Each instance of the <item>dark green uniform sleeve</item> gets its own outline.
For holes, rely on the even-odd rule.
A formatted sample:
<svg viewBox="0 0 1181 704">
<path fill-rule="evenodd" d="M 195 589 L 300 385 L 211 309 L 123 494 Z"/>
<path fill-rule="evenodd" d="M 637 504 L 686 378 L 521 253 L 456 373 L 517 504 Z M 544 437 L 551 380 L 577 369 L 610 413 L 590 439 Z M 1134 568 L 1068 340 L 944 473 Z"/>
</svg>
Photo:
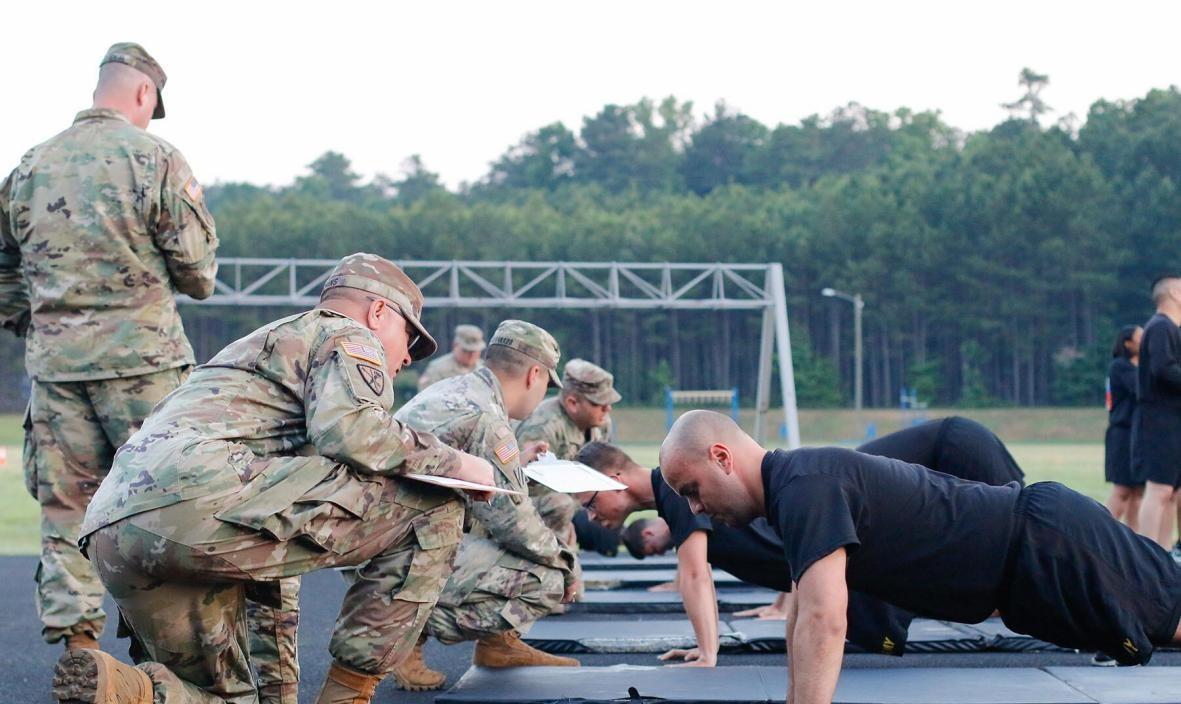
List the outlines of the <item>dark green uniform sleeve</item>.
<svg viewBox="0 0 1181 704">
<path fill-rule="evenodd" d="M 21 256 L 19 245 L 12 232 L 11 192 L 14 175 L 9 175 L 0 185 L 0 326 L 13 332 L 19 336 L 23 336 L 28 327 L 30 316 L 30 304 L 21 271 Z"/>
<path fill-rule="evenodd" d="M 390 412 L 393 402 L 392 383 L 387 374 L 384 353 L 371 337 L 355 334 L 329 338 L 313 352 L 305 384 L 305 413 L 308 438 L 320 454 L 350 465 L 359 471 L 382 475 L 422 474 L 439 475 L 454 473 L 460 465 L 459 452 L 443 444 L 431 434 L 418 432 L 396 420 Z"/>
<path fill-rule="evenodd" d="M 196 299 L 208 298 L 214 291 L 217 268 L 215 255 L 218 244 L 213 217 L 206 205 L 202 188 L 182 155 L 174 150 L 163 160 L 162 181 L 159 188 L 159 207 L 154 236 L 155 244 L 164 256 L 171 280 L 177 290 Z"/>
</svg>

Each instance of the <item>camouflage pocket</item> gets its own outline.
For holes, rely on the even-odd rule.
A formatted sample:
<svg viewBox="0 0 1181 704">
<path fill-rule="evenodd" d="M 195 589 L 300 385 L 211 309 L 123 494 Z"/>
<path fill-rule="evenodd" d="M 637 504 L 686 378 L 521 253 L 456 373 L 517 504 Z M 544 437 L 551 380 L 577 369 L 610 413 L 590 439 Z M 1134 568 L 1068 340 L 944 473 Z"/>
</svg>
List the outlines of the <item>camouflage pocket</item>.
<svg viewBox="0 0 1181 704">
<path fill-rule="evenodd" d="M 457 501 L 455 506 L 417 517 L 412 523 L 417 545 L 402 587 L 395 595 L 396 599 L 413 602 L 434 604 L 437 600 L 452 569 L 452 562 L 456 548 L 462 537 L 462 505 Z"/>
<path fill-rule="evenodd" d="M 275 515 L 290 509 L 304 495 L 340 466 L 318 458 L 298 458 L 292 457 L 269 460 L 266 466 L 257 472 L 243 488 L 228 507 L 214 514 L 220 520 L 257 530 L 267 530 L 281 540 L 289 539 L 299 530 L 272 519 Z"/>
<path fill-rule="evenodd" d="M 458 494 L 452 490 L 409 479 L 398 479 L 390 480 L 390 487 L 393 491 L 392 501 L 399 505 L 420 511 L 427 511 L 452 501 L 459 501 Z"/>
</svg>

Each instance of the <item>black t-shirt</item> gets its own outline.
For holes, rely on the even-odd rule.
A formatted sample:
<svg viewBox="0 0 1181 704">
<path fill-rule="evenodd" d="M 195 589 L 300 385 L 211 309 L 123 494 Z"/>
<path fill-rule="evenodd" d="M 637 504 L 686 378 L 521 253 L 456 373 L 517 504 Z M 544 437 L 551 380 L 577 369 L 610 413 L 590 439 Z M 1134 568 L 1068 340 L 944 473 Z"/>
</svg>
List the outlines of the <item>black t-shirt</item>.
<svg viewBox="0 0 1181 704">
<path fill-rule="evenodd" d="M 995 609 L 1014 520 L 1013 511 L 1020 489 L 1015 483 L 1000 487 L 965 481 L 916 465 L 839 448 L 768 452 L 762 463 L 766 517 L 785 545 L 785 556 L 796 582 L 814 562 L 843 547 L 848 551 L 847 586 L 923 616 L 972 623 L 988 617 Z"/>
<path fill-rule="evenodd" d="M 1167 316 L 1157 313 L 1144 325 L 1140 353 L 1140 362 L 1137 368 L 1139 403 L 1147 405 L 1161 405 L 1181 408 L 1181 332 Z"/>
<path fill-rule="evenodd" d="M 1132 420 L 1136 405 L 1137 368 L 1128 358 L 1122 356 L 1114 358 L 1109 366 L 1108 375 L 1108 390 L 1110 395 L 1109 424 L 1114 427 L 1131 428 Z"/>
<path fill-rule="evenodd" d="M 707 535 L 707 559 L 712 565 L 728 572 L 745 582 L 780 591 L 791 591 L 790 573 L 784 562 L 783 544 L 764 519 L 758 519 L 743 527 L 732 527 L 722 524 L 714 525 L 708 516 L 693 514 L 687 501 L 665 484 L 658 468 L 652 471 L 651 478 L 658 515 L 669 525 L 673 547 L 679 547 L 695 531 L 705 531 Z"/>
<path fill-rule="evenodd" d="M 1013 481 L 1024 483 L 1024 474 L 1003 443 L 996 435 L 978 422 L 963 417 L 954 416 L 930 421 L 882 437 L 861 445 L 857 450 L 867 454 L 897 459 L 912 464 L 916 464 L 960 478 L 1000 486 Z"/>
</svg>

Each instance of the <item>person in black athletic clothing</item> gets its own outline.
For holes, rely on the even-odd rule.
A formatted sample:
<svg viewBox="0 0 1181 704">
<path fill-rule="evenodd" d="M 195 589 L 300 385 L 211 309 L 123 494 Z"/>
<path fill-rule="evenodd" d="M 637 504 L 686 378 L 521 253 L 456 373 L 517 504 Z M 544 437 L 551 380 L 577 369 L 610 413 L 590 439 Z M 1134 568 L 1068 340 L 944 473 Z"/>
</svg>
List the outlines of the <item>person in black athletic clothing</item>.
<svg viewBox="0 0 1181 704">
<path fill-rule="evenodd" d="M 1133 530 L 1138 530 L 1138 516 L 1144 489 L 1144 481 L 1135 477 L 1132 471 L 1132 435 L 1133 419 L 1137 412 L 1137 369 L 1142 330 L 1138 325 L 1127 325 L 1120 330 L 1116 338 L 1106 382 L 1106 404 L 1109 415 L 1109 423 L 1105 436 L 1105 480 L 1113 486 L 1106 506 L 1117 520 L 1123 520 Z"/>
<path fill-rule="evenodd" d="M 1024 483 L 1024 474 L 1003 443 L 996 435 L 978 422 L 959 416 L 951 416 L 946 418 L 933 420 L 895 432 L 865 443 L 855 449 L 867 454 L 892 458 L 919 465 L 963 479 L 999 486 L 1011 482 Z"/>
<path fill-rule="evenodd" d="M 688 500 L 693 511 L 732 525 L 743 525 L 762 515 L 783 542 L 796 593 L 787 638 L 790 670 L 788 700 L 797 704 L 831 702 L 841 665 L 846 631 L 849 589 L 860 591 L 925 617 L 968 623 L 979 622 L 997 611 L 1011 630 L 1067 647 L 1102 651 L 1124 664 L 1145 664 L 1158 646 L 1181 642 L 1181 569 L 1161 547 L 1114 520 L 1102 505 L 1055 482 L 997 487 L 966 481 L 897 460 L 834 447 L 767 452 L 726 416 L 708 411 L 690 411 L 677 420 L 660 449 L 661 473 L 668 485 Z"/>
<path fill-rule="evenodd" d="M 628 490 L 594 499 L 593 519 L 614 529 L 633 511 L 656 507 L 660 519 L 640 519 L 626 529 L 624 542 L 632 556 L 640 558 L 678 548 L 678 585 L 697 636 L 698 648 L 668 651 L 661 659 L 680 659 L 706 666 L 716 663 L 717 639 L 709 624 L 717 624 L 718 614 L 710 566 L 721 568 L 743 581 L 783 592 L 791 591 L 790 569 L 785 561 L 783 543 L 762 517 L 738 528 L 714 523 L 706 516 L 692 513 L 687 501 L 668 488 L 658 470 L 649 470 L 636 463 L 618 447 L 603 443 L 591 443 L 580 452 L 578 460 L 629 486 Z M 1022 481 L 1025 476 L 999 439 L 981 424 L 962 417 L 949 417 L 907 428 L 863 445 L 859 450 L 923 464 L 932 469 L 997 485 Z M 850 595 L 847 639 L 867 651 L 903 655 L 912 614 L 881 601 L 855 592 Z M 774 605 L 736 614 L 774 617 L 783 613 L 788 601 L 782 594 Z"/>
<path fill-rule="evenodd" d="M 1133 468 L 1146 482 L 1139 518 L 1139 532 L 1167 548 L 1171 542 L 1177 488 L 1181 481 L 1181 332 L 1177 329 L 1181 321 L 1181 278 L 1172 276 L 1156 279 L 1151 290 L 1156 312 L 1145 325 L 1140 348 L 1140 363 L 1137 369 L 1139 410 L 1133 430 Z"/>
<path fill-rule="evenodd" d="M 1011 482 L 1024 483 L 1024 474 L 999 437 L 977 422 L 958 415 L 926 422 L 892 433 L 859 446 L 856 451 L 902 460 L 961 478 L 999 486 Z M 668 525 L 661 527 L 657 519 L 636 521 L 624 533 L 624 544 L 632 555 L 638 559 L 679 547 L 694 530 L 711 531 L 709 517 L 693 515 L 683 498 L 676 496 L 655 473 L 652 480 L 658 514 Z M 782 567 L 782 545 L 761 519 L 739 529 L 716 526 L 710 536 L 709 560 L 746 581 L 775 588 L 766 582 L 778 579 L 756 577 L 769 565 L 765 556 L 773 554 L 774 568 Z M 621 461 L 598 448 L 588 454 L 588 465 L 599 469 Z M 752 610 L 749 615 L 784 615 L 775 609 L 768 611 Z M 734 562 L 751 561 L 750 569 Z M 753 576 L 748 579 L 738 572 L 746 571 Z"/>
</svg>

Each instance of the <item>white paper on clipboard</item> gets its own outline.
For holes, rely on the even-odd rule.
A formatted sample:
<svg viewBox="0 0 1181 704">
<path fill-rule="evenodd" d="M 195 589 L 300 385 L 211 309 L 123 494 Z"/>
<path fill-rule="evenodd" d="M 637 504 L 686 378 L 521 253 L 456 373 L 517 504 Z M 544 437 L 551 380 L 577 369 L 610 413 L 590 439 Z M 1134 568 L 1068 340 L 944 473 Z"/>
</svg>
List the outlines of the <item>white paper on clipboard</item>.
<svg viewBox="0 0 1181 704">
<path fill-rule="evenodd" d="M 543 453 L 536 461 L 524 467 L 524 471 L 529 478 L 555 491 L 562 493 L 580 493 L 596 491 L 613 491 L 627 489 L 626 485 L 616 481 L 582 463 L 557 459 L 552 453 Z"/>
<path fill-rule="evenodd" d="M 481 484 L 443 476 L 415 474 L 401 475 L 404 478 L 458 490 L 495 493 L 506 494 L 518 496 L 526 496 L 521 492 L 502 488 L 495 486 Z"/>
</svg>

